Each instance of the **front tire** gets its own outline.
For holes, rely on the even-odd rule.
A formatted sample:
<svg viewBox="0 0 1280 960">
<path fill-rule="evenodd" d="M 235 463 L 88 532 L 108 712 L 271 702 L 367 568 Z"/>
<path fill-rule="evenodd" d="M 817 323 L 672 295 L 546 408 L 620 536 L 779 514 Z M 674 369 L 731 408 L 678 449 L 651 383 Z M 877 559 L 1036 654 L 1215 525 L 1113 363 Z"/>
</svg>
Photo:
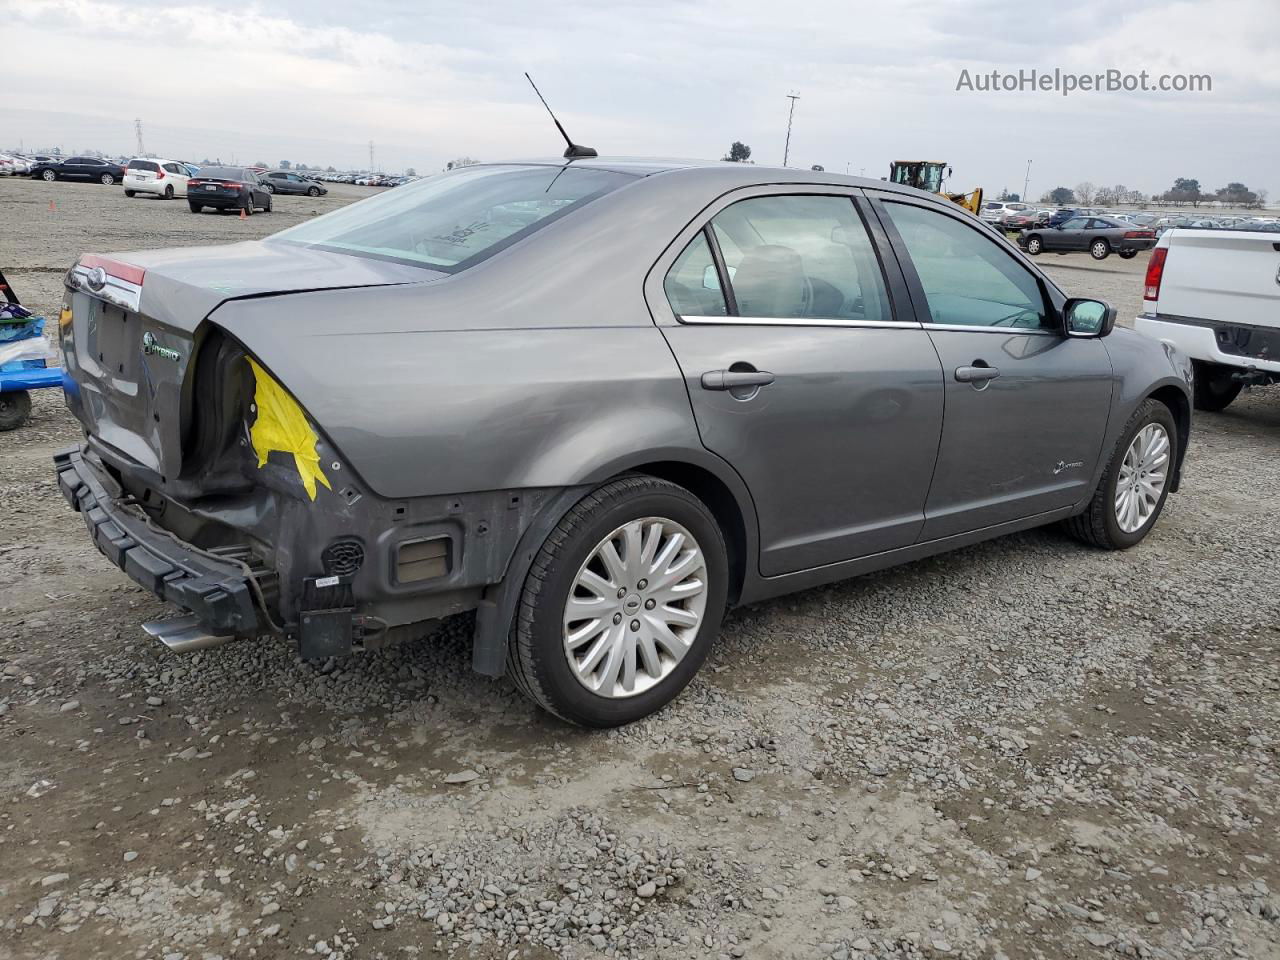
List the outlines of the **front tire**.
<svg viewBox="0 0 1280 960">
<path fill-rule="evenodd" d="M 1108 257 L 1111 251 L 1109 243 L 1105 239 L 1099 238 L 1093 241 L 1090 246 L 1090 254 L 1094 259 L 1099 261 L 1104 260 Z"/>
<path fill-rule="evenodd" d="M 1139 543 L 1152 529 L 1163 509 L 1178 458 L 1178 435 L 1172 411 L 1160 401 L 1149 399 L 1141 403 L 1127 422 L 1089 505 L 1083 513 L 1065 521 L 1067 532 L 1083 542 L 1107 550 L 1127 549 Z"/>
<path fill-rule="evenodd" d="M 1042 252 L 1043 246 L 1042 239 L 1038 236 L 1034 235 L 1028 238 L 1026 245 L 1026 252 L 1032 256 L 1037 256 Z"/>
<path fill-rule="evenodd" d="M 320 192 L 319 188 L 312 187 L 308 189 L 307 194 L 310 197 L 314 198 L 320 196 Z"/>
<path fill-rule="evenodd" d="M 1233 369 L 1224 365 L 1193 360 L 1194 372 L 1193 400 L 1195 409 L 1208 412 L 1220 412 L 1232 403 L 1242 390 L 1242 383 L 1232 377 Z"/>
<path fill-rule="evenodd" d="M 522 692 L 543 708 L 572 723 L 599 728 L 619 726 L 646 717 L 666 705 L 684 689 L 704 661 L 719 630 L 727 596 L 728 564 L 724 538 L 710 511 L 686 489 L 656 478 L 637 476 L 610 481 L 586 496 L 568 512 L 543 544 L 526 577 L 509 647 L 509 672 Z"/>
<path fill-rule="evenodd" d="M 52 170 L 46 170 L 41 173 L 42 179 L 46 182 L 53 182 L 57 180 L 57 173 Z"/>
</svg>

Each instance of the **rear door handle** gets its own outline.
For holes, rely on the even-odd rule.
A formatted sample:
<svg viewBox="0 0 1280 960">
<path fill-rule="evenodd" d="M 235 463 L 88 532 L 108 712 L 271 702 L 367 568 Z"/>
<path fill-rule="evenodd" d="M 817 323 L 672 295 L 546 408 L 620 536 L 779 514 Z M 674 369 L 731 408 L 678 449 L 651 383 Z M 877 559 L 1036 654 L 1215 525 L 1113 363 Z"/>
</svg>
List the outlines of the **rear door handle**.
<svg viewBox="0 0 1280 960">
<path fill-rule="evenodd" d="M 955 379 L 960 382 L 986 382 L 997 378 L 1001 375 L 998 367 L 970 365 L 956 368 L 954 372 Z"/>
<path fill-rule="evenodd" d="M 765 371 L 741 371 L 717 370 L 704 373 L 701 378 L 701 385 L 705 390 L 723 391 L 743 388 L 762 387 L 774 383 L 775 377 L 772 373 Z"/>
</svg>

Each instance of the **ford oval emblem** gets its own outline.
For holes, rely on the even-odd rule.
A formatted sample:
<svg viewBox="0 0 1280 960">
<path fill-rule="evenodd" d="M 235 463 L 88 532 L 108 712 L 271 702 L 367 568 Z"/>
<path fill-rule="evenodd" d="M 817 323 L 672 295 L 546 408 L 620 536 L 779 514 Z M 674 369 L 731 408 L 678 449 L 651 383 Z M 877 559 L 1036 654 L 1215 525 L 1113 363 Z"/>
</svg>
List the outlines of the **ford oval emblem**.
<svg viewBox="0 0 1280 960">
<path fill-rule="evenodd" d="M 107 282 L 107 272 L 101 267 L 96 267 L 89 271 L 86 277 L 86 281 L 89 287 L 95 291 L 99 291 L 103 289 Z"/>
</svg>

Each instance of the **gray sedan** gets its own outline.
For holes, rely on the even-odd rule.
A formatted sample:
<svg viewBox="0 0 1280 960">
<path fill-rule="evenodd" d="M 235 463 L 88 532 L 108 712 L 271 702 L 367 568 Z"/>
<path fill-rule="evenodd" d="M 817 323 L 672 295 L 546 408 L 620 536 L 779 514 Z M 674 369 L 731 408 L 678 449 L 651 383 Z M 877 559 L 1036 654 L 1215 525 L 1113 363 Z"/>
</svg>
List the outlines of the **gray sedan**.
<svg viewBox="0 0 1280 960">
<path fill-rule="evenodd" d="M 1106 217 L 1093 215 L 1073 217 L 1055 226 L 1035 226 L 1021 231 L 1017 239 L 1018 245 L 1032 256 L 1045 252 L 1067 253 L 1088 251 L 1095 260 L 1102 260 L 1114 252 L 1124 259 L 1132 259 L 1138 252 L 1154 248 L 1157 237 L 1154 229 Z"/>
<path fill-rule="evenodd" d="M 304 195 L 316 197 L 326 194 L 328 189 L 318 182 L 289 171 L 272 171 L 260 176 L 260 180 L 266 189 L 272 193 Z"/>
<path fill-rule="evenodd" d="M 491 676 L 507 673 L 532 700 L 565 719 L 590 726 L 622 725 L 660 709 L 690 681 L 712 648 L 725 610 L 1052 522 L 1101 549 L 1131 548 L 1149 534 L 1179 476 L 1190 428 L 1190 365 L 1176 353 L 1114 325 L 1114 310 L 1097 300 L 1071 299 L 991 228 L 939 197 L 875 180 L 745 165 L 580 159 L 464 167 L 340 209 L 256 243 L 84 257 L 70 272 L 61 334 L 68 405 L 84 425 L 85 441 L 55 457 L 60 487 L 104 555 L 183 614 L 144 627 L 177 652 L 244 638 L 289 638 L 305 657 L 337 656 L 424 634 L 436 619 L 474 609 L 473 667 Z"/>
</svg>

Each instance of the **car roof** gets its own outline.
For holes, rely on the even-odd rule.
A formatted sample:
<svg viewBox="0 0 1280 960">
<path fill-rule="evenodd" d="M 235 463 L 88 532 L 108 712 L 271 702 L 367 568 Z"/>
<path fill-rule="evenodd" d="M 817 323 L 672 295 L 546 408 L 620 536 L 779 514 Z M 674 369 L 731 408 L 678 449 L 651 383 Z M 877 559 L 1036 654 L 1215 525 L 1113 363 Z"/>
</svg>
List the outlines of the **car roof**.
<svg viewBox="0 0 1280 960">
<path fill-rule="evenodd" d="M 938 199 L 937 195 L 880 179 L 839 174 L 834 172 L 733 162 L 669 158 L 596 157 L 592 158 L 533 158 L 481 164 L 481 166 L 521 166 L 538 165 L 587 168 L 630 174 L 637 177 L 661 175 L 689 175 L 712 181 L 719 180 L 730 186 L 766 185 L 782 183 L 849 186 L 912 194 L 922 194 Z"/>
</svg>

